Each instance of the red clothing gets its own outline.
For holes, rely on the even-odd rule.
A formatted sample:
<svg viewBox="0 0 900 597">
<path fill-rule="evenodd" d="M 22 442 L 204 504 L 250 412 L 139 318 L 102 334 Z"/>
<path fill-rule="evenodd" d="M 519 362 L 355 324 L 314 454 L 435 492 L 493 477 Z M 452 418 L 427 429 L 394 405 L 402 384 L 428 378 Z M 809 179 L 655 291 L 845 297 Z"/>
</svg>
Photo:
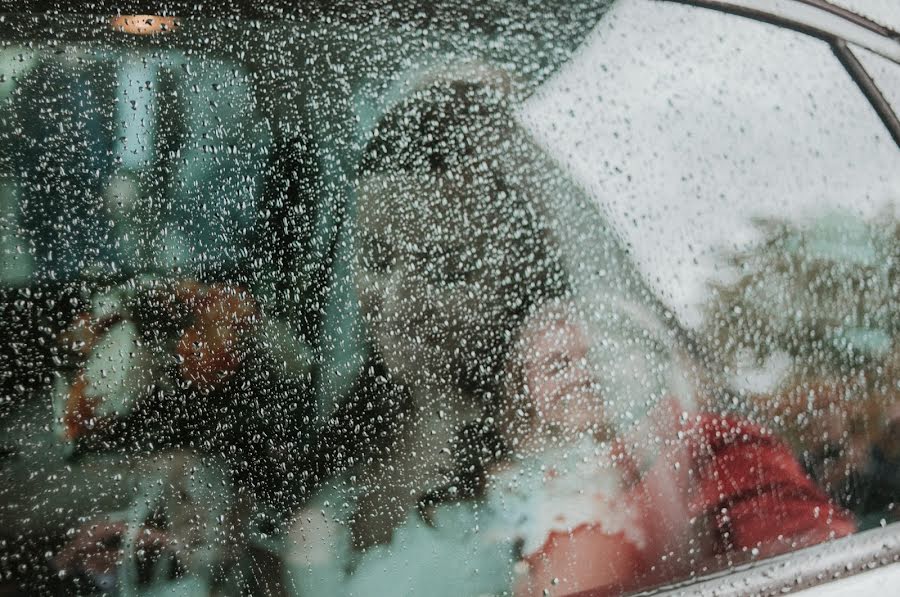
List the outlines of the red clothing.
<svg viewBox="0 0 900 597">
<path fill-rule="evenodd" d="M 855 532 L 855 525 L 850 514 L 835 506 L 806 474 L 787 446 L 761 427 L 736 418 L 705 414 L 681 426 L 679 436 L 649 472 L 638 481 L 627 498 L 643 509 L 647 542 L 640 554 L 629 553 L 630 573 L 618 576 L 623 580 L 578 593 L 582 597 L 602 597 L 650 587 L 682 578 L 704 566 L 714 565 L 716 556 L 729 553 L 737 555 L 754 550 L 753 556 L 764 557 L 808 546 Z M 606 560 L 615 555 L 606 553 L 601 557 Z M 688 545 L 696 550 L 691 554 Z"/>
<path fill-rule="evenodd" d="M 806 474 L 787 446 L 758 426 L 733 418 L 723 418 L 706 415 L 695 425 L 698 432 L 693 448 L 697 459 L 699 476 L 696 495 L 691 505 L 693 514 L 714 518 L 721 551 L 759 548 L 761 555 L 770 555 L 819 543 L 828 539 L 847 535 L 855 531 L 855 524 L 850 514 L 832 504 L 826 495 Z"/>
</svg>

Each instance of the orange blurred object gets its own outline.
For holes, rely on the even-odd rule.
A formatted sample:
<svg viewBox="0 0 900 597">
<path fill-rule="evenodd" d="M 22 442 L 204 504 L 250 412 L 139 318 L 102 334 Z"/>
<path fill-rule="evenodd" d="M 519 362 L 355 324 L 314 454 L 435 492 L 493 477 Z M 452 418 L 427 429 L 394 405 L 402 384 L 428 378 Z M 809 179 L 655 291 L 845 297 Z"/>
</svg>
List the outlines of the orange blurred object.
<svg viewBox="0 0 900 597">
<path fill-rule="evenodd" d="M 248 292 L 239 288 L 221 285 L 204 286 L 196 283 L 188 282 L 182 284 L 176 292 L 177 296 L 186 302 L 193 312 L 194 319 L 192 325 L 185 330 L 178 344 L 177 353 L 181 360 L 179 368 L 182 378 L 194 384 L 203 391 L 212 391 L 228 379 L 239 369 L 242 359 L 240 343 L 243 333 L 251 328 L 256 320 L 257 311 L 255 302 Z"/>
<path fill-rule="evenodd" d="M 177 19 L 172 17 L 153 15 L 118 15 L 110 19 L 110 25 L 114 30 L 132 35 L 145 36 L 166 33 L 172 31 L 177 27 L 179 23 Z"/>
</svg>

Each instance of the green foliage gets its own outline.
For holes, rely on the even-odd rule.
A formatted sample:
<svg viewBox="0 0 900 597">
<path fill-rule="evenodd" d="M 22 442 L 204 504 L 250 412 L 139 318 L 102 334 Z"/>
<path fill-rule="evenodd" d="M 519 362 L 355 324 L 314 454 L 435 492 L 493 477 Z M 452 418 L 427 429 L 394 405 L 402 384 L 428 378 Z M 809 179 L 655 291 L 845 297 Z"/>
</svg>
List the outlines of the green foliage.
<svg viewBox="0 0 900 597">
<path fill-rule="evenodd" d="M 831 375 L 844 376 L 877 370 L 893 358 L 900 321 L 900 225 L 895 217 L 882 217 L 873 221 L 864 221 L 850 214 L 835 212 L 819 218 L 803 229 L 778 219 L 757 221 L 765 239 L 756 246 L 730 256 L 730 262 L 740 275 L 734 283 L 714 286 L 714 298 L 708 310 L 707 331 L 723 361 L 733 366 L 743 353 L 752 355 L 760 365 L 775 353 L 789 355 L 794 375 Z"/>
</svg>

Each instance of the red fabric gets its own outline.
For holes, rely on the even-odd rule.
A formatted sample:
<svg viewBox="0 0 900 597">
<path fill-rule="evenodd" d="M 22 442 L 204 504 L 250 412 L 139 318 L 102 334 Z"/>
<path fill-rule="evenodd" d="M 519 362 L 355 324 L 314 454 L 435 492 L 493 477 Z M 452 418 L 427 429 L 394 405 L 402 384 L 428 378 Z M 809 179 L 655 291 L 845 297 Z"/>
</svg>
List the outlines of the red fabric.
<svg viewBox="0 0 900 597">
<path fill-rule="evenodd" d="M 640 563 L 630 581 L 606 584 L 577 594 L 582 597 L 605 597 L 677 580 L 691 570 L 661 557 L 666 553 L 684 554 L 685 539 L 695 538 L 693 545 L 707 551 L 705 564 L 713 563 L 717 554 L 756 550 L 759 558 L 809 546 L 855 532 L 855 525 L 850 514 L 831 504 L 826 495 L 806 474 L 787 446 L 761 427 L 737 418 L 704 414 L 690 422 L 676 426 L 680 433 L 678 440 L 673 440 L 671 448 L 633 488 L 630 499 L 644 509 L 648 542 Z M 696 540 L 700 534 L 710 535 L 708 544 Z"/>
<path fill-rule="evenodd" d="M 767 555 L 812 545 L 833 537 L 842 537 L 855 531 L 855 525 L 850 514 L 832 505 L 827 496 L 806 474 L 787 446 L 760 427 L 735 418 L 704 415 L 689 429 L 698 473 L 697 491 L 691 504 L 691 513 L 714 518 L 721 550 L 740 550 L 756 548 Z"/>
</svg>

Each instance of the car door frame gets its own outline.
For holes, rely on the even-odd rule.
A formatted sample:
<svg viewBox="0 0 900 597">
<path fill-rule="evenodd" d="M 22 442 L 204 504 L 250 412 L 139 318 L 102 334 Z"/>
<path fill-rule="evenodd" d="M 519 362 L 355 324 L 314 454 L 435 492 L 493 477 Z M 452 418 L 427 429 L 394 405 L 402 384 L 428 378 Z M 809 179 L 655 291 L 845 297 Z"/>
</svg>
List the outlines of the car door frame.
<svg viewBox="0 0 900 597">
<path fill-rule="evenodd" d="M 862 47 L 900 66 L 900 34 L 873 20 L 823 0 L 653 0 L 657 2 L 675 3 L 723 12 L 788 29 L 819 39 L 827 43 L 836 57 L 870 104 L 895 142 L 900 148 L 900 119 L 873 78 L 853 52 L 851 46 Z"/>
</svg>

